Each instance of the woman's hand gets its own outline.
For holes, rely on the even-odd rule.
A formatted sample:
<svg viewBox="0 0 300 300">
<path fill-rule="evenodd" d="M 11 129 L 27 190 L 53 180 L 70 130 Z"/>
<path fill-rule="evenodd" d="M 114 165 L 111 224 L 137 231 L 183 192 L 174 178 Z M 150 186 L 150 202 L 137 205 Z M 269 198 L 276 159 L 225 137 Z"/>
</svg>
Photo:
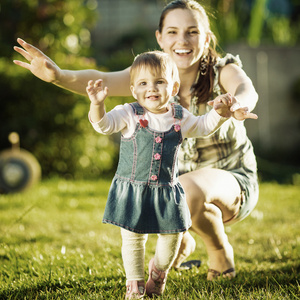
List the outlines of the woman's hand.
<svg viewBox="0 0 300 300">
<path fill-rule="evenodd" d="M 215 98 L 214 100 L 208 101 L 208 105 L 210 105 L 214 107 L 214 108 L 218 113 L 220 115 L 227 118 L 232 117 L 236 119 L 237 120 L 242 121 L 246 119 L 256 119 L 259 117 L 255 114 L 250 112 L 249 111 L 248 107 L 241 107 L 239 102 L 236 97 L 233 96 L 229 93 L 225 94 L 223 94 Z"/>
<path fill-rule="evenodd" d="M 12 61 L 16 64 L 31 71 L 35 76 L 44 81 L 54 83 L 59 79 L 60 75 L 60 68 L 48 57 L 41 51 L 32 45 L 27 43 L 18 37 L 17 41 L 23 48 L 15 46 L 14 50 L 22 55 L 28 62 L 24 62 L 17 60 Z"/>
<path fill-rule="evenodd" d="M 95 81 L 99 78 L 102 79 L 105 85 L 109 87 L 111 96 L 131 96 L 130 85 L 130 68 L 126 68 L 125 70 L 114 72 L 103 72 L 91 69 L 77 70 L 60 69 L 54 61 L 53 61 L 41 51 L 35 47 L 19 38 L 17 40 L 21 47 L 14 47 L 14 50 L 22 55 L 28 62 L 23 62 L 18 60 L 14 60 L 15 64 L 27 69 L 31 71 L 33 75 L 44 81 L 49 82 L 67 90 L 86 96 L 86 84 L 90 79 Z"/>
<path fill-rule="evenodd" d="M 231 106 L 230 110 L 233 118 L 234 118 L 237 120 L 242 121 L 246 119 L 258 119 L 258 117 L 256 114 L 249 112 L 249 111 L 248 107 L 240 107 L 240 103 L 238 102 L 237 102 Z"/>
</svg>

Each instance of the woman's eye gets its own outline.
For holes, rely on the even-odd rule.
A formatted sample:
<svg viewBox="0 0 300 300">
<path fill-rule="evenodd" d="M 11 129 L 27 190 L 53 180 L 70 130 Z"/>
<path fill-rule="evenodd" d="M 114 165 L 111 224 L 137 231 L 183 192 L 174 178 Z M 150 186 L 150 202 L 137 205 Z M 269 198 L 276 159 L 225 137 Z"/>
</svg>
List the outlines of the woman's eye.
<svg viewBox="0 0 300 300">
<path fill-rule="evenodd" d="M 198 31 L 194 30 L 195 31 L 190 31 L 189 34 L 191 35 L 195 35 L 199 33 Z"/>
<path fill-rule="evenodd" d="M 158 82 L 157 80 L 157 84 L 163 84 L 165 82 L 163 80 L 159 80 Z"/>
</svg>

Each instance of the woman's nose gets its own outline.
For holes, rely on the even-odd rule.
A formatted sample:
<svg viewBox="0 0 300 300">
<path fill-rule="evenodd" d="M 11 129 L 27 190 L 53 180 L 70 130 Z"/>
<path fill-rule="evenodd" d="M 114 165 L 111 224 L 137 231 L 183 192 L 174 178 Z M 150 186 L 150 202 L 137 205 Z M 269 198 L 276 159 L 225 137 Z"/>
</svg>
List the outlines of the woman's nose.
<svg viewBox="0 0 300 300">
<path fill-rule="evenodd" d="M 182 42 L 180 43 L 185 44 L 187 43 L 187 34 L 183 32 L 179 34 L 178 37 L 178 42 Z"/>
</svg>

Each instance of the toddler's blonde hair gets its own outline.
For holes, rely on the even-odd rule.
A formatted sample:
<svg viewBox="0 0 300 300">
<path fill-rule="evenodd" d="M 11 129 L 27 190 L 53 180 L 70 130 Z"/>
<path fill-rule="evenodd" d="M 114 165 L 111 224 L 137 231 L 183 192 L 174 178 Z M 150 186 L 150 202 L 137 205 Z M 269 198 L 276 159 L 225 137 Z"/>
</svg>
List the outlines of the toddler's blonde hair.
<svg viewBox="0 0 300 300">
<path fill-rule="evenodd" d="M 142 68 L 149 68 L 154 71 L 160 73 L 165 77 L 169 71 L 174 82 L 180 83 L 179 75 L 177 67 L 175 63 L 168 54 L 161 51 L 151 51 L 145 52 L 140 54 L 136 56 L 130 70 L 130 76 L 131 80 L 130 81 L 132 85 L 136 74 L 141 71 Z"/>
</svg>

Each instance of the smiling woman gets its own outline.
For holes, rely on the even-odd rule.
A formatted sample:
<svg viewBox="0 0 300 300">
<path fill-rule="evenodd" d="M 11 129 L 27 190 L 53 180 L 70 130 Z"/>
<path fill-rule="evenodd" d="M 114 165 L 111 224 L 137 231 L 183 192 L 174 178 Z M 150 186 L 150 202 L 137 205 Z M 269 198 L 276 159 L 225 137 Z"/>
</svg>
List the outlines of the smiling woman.
<svg viewBox="0 0 300 300">
<path fill-rule="evenodd" d="M 211 85 L 209 81 L 213 81 L 214 77 L 210 69 L 216 61 L 218 56 L 215 50 L 216 39 L 210 28 L 209 20 L 204 9 L 195 2 L 190 1 L 188 6 L 192 9 L 187 9 L 185 1 L 175 1 L 166 7 L 162 14 L 156 36 L 158 42 L 161 48 L 171 56 L 176 63 L 180 73 L 184 73 L 186 91 L 183 86 L 180 92 L 181 106 L 189 107 L 190 102 L 189 98 L 191 85 L 198 95 L 198 102 L 206 102 L 211 92 L 207 89 Z M 197 76 L 200 68 L 201 68 L 200 76 Z M 177 20 L 181 20 L 179 24 Z M 189 72 L 185 72 L 188 68 Z M 195 78 L 199 79 L 195 82 Z"/>
<path fill-rule="evenodd" d="M 242 69 L 239 57 L 228 54 L 222 58 L 215 51 L 215 37 L 210 28 L 210 22 L 204 9 L 198 2 L 191 0 L 176 0 L 169 3 L 163 10 L 156 35 L 158 43 L 163 50 L 168 53 L 179 69 L 180 88 L 178 93 L 171 101 L 181 105 L 196 116 L 200 116 L 210 110 L 209 101 L 222 94 L 235 102 L 237 106 L 248 107 L 249 110 L 231 112 L 234 117 L 222 124 L 220 128 L 209 136 L 188 139 L 183 142 L 179 150 L 179 170 L 181 175 L 179 179 L 186 193 L 187 201 L 191 213 L 192 223 L 192 228 L 203 240 L 207 250 L 210 268 L 207 275 L 208 280 L 224 277 L 229 278 L 235 277 L 233 248 L 229 242 L 224 228 L 225 224 L 231 224 L 241 220 L 248 216 L 255 206 L 258 200 L 258 185 L 256 161 L 252 145 L 246 134 L 244 124 L 236 121 L 253 117 L 250 112 L 256 105 L 258 96 L 250 79 Z M 80 71 L 62 70 L 51 60 L 40 51 L 21 40 L 17 40 L 23 48 L 16 47 L 15 50 L 25 57 L 30 63 L 15 61 L 20 66 L 28 69 L 35 75 L 43 80 L 84 95 L 87 81 L 102 78 L 102 85 L 108 87 L 111 96 L 130 96 L 130 68 L 117 72 L 107 73 L 94 70 L 84 70 Z M 195 250 L 195 241 L 187 231 L 183 236 L 178 256 L 174 262 L 173 267 L 180 268 L 181 263 Z"/>
<path fill-rule="evenodd" d="M 207 32 L 204 28 L 198 17 L 196 19 L 194 14 L 192 11 L 184 9 L 177 9 L 169 12 L 165 17 L 163 26 L 160 30 L 156 31 L 157 40 L 161 48 L 171 56 L 176 63 L 179 70 L 184 69 L 188 66 L 189 68 L 194 67 L 196 72 L 197 72 L 201 56 L 203 55 L 205 49 L 208 49 L 210 39 Z M 178 20 L 182 20 L 178 27 Z"/>
</svg>

